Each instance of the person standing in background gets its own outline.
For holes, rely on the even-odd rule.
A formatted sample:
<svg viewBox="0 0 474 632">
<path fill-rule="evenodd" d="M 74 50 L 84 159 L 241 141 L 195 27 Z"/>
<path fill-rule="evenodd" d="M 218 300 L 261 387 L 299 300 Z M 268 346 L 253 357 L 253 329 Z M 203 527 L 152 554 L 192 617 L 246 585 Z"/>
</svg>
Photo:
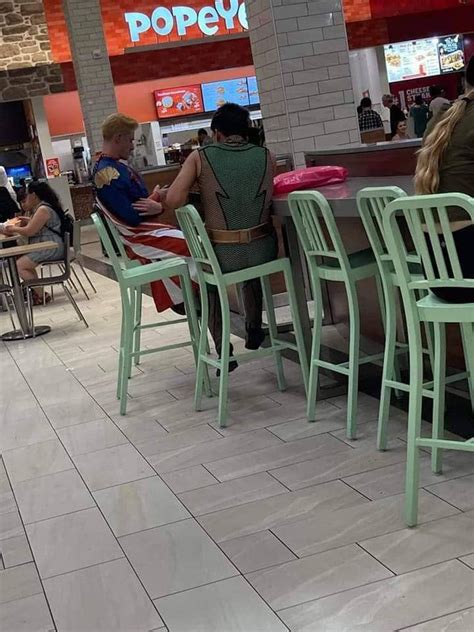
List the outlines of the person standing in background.
<svg viewBox="0 0 474 632">
<path fill-rule="evenodd" d="M 397 126 L 400 121 L 405 121 L 406 117 L 401 109 L 395 102 L 394 95 L 387 94 L 382 96 L 382 104 L 390 110 L 390 121 L 391 139 L 397 132 Z"/>
<path fill-rule="evenodd" d="M 414 131 L 417 138 L 422 138 L 426 129 L 427 123 L 428 123 L 429 109 L 425 103 L 421 95 L 417 95 L 415 98 L 415 103 L 410 110 L 410 116 L 413 120 L 414 126 Z"/>
<path fill-rule="evenodd" d="M 359 128 L 361 132 L 370 130 L 383 128 L 383 123 L 381 118 L 379 114 L 372 109 L 372 103 L 370 97 L 365 97 L 361 99 L 360 106 L 361 110 L 358 116 Z"/>
<path fill-rule="evenodd" d="M 202 128 L 198 130 L 198 142 L 200 147 L 203 147 L 212 144 L 212 139 L 209 135 L 206 129 Z"/>
<path fill-rule="evenodd" d="M 400 141 L 407 140 L 411 139 L 408 133 L 408 124 L 406 120 L 402 120 L 398 122 L 397 127 L 396 134 L 393 136 L 392 141 L 395 142 Z"/>
<path fill-rule="evenodd" d="M 450 101 L 446 98 L 445 94 L 445 90 L 439 86 L 435 85 L 429 88 L 431 99 L 430 103 L 429 108 L 430 117 L 436 117 L 441 109 L 445 109 L 450 106 Z"/>
</svg>

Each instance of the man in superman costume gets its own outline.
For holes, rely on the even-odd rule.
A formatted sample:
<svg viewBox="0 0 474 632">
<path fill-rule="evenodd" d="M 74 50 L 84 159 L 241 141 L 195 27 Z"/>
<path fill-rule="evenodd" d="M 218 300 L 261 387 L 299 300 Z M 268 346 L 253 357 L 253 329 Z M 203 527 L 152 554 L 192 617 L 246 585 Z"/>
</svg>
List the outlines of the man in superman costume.
<svg viewBox="0 0 474 632">
<path fill-rule="evenodd" d="M 134 135 L 138 125 L 137 121 L 121 114 L 113 114 L 104 121 L 102 128 L 104 142 L 103 149 L 95 165 L 93 175 L 93 184 L 97 198 L 109 220 L 116 226 L 130 258 L 139 260 L 143 263 L 180 256 L 189 259 L 189 251 L 182 232 L 173 226 L 160 223 L 159 218 L 163 211 L 158 188 L 149 195 L 143 180 L 126 162 L 134 146 Z M 182 293 L 177 279 L 172 278 L 151 283 L 152 295 L 158 312 L 171 308 L 178 313 L 184 313 Z"/>
</svg>

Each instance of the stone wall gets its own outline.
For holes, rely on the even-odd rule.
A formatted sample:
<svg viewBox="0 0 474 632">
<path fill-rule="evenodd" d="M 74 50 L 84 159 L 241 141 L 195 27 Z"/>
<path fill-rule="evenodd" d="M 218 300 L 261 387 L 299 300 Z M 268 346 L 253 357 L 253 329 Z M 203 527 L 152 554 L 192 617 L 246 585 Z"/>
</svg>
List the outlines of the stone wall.
<svg viewBox="0 0 474 632">
<path fill-rule="evenodd" d="M 60 66 L 53 63 L 49 38 L 43 4 L 33 0 L 21 0 L 7 1 L 0 0 L 0 101 L 17 100 L 64 90 Z"/>
</svg>

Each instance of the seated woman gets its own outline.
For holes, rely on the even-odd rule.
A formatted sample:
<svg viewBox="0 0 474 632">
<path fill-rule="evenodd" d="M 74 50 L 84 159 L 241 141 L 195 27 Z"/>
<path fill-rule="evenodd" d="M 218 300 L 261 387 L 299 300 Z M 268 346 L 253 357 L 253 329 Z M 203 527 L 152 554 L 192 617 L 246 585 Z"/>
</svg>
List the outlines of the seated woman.
<svg viewBox="0 0 474 632">
<path fill-rule="evenodd" d="M 461 192 L 474 197 L 474 57 L 471 57 L 466 73 L 466 94 L 457 100 L 430 131 L 419 154 L 415 177 L 416 193 L 423 194 Z M 474 279 L 474 258 L 473 254 L 474 238 L 474 224 L 466 218 L 464 211 L 458 213 L 450 213 L 451 226 L 461 268 L 464 278 Z M 466 288 L 437 288 L 432 290 L 438 297 L 449 302 L 462 303 L 474 302 L 474 289 Z M 441 248 L 445 251 L 447 246 L 440 240 Z"/>
<path fill-rule="evenodd" d="M 19 275 L 23 280 L 28 281 L 39 278 L 35 268 L 41 263 L 61 259 L 64 255 L 64 242 L 62 229 L 64 213 L 58 197 L 54 190 L 45 182 L 32 182 L 28 184 L 26 196 L 22 203 L 22 207 L 31 217 L 21 217 L 21 225 L 3 225 L 2 232 L 7 235 L 19 235 L 27 238 L 29 243 L 39 243 L 51 240 L 58 245 L 55 249 L 35 251 L 21 257 L 17 261 Z M 33 294 L 35 304 L 43 302 L 43 294 L 36 291 Z M 47 295 L 45 300 L 49 301 L 51 297 Z"/>
<path fill-rule="evenodd" d="M 0 165 L 0 222 L 4 222 L 14 217 L 19 210 L 16 195 L 9 181 L 4 167 Z"/>
</svg>

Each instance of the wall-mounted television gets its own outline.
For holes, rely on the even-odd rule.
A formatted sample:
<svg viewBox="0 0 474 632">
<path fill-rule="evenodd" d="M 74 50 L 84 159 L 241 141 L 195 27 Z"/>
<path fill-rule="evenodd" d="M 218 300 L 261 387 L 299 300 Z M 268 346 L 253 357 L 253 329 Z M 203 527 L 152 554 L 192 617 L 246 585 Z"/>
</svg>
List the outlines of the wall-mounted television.
<svg viewBox="0 0 474 632">
<path fill-rule="evenodd" d="M 257 81 L 255 76 L 251 77 L 247 77 L 247 81 L 249 97 L 249 101 L 250 105 L 257 105 L 260 103 L 260 99 L 258 89 Z"/>
<path fill-rule="evenodd" d="M 227 102 L 236 103 L 245 107 L 250 105 L 247 78 L 234 79 L 202 84 L 202 93 L 205 112 L 213 112 Z"/>
<path fill-rule="evenodd" d="M 464 58 L 463 35 L 452 35 L 436 38 L 421 39 L 385 45 L 384 50 L 388 81 L 390 83 L 433 76 L 462 70 L 465 64 Z"/>
<path fill-rule="evenodd" d="M 200 84 L 175 88 L 163 89 L 154 91 L 154 96 L 157 113 L 159 119 L 165 119 L 204 113 L 203 103 Z"/>
<path fill-rule="evenodd" d="M 7 176 L 12 179 L 13 179 L 15 184 L 19 184 L 19 180 L 23 178 L 27 179 L 32 177 L 32 172 L 31 167 L 28 163 L 23 165 L 12 167 L 7 167 L 6 170 Z"/>
</svg>

